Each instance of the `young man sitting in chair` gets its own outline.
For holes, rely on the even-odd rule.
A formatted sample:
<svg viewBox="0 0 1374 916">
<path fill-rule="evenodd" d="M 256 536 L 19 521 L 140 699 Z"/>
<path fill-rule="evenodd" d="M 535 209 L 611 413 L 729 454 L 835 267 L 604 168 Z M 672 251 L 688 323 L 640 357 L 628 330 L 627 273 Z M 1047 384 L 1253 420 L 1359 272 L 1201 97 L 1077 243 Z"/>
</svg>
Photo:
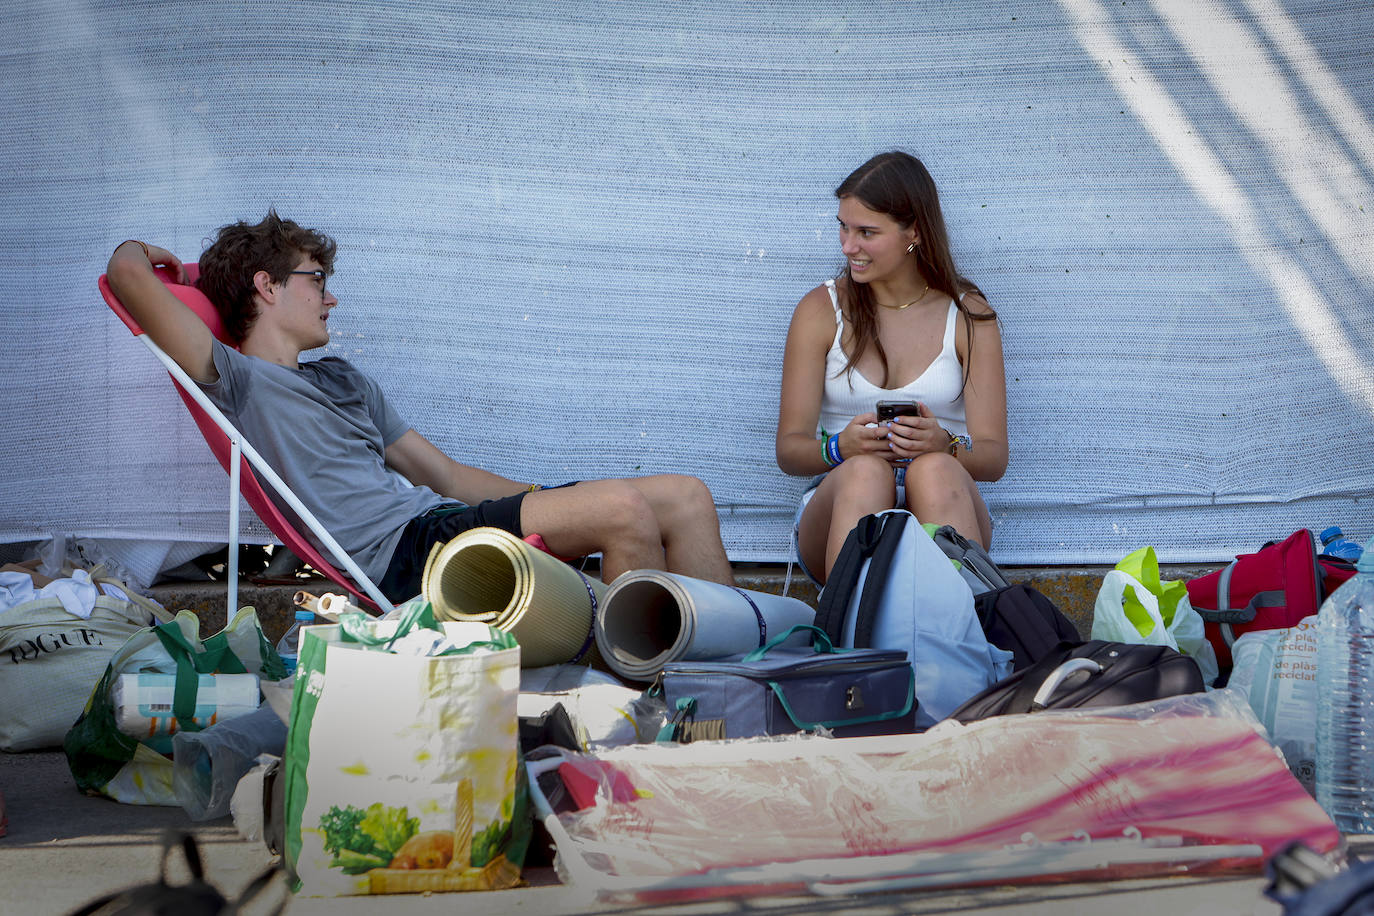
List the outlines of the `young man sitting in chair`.
<svg viewBox="0 0 1374 916">
<path fill-rule="evenodd" d="M 327 318 L 339 301 L 326 288 L 337 248 L 333 239 L 271 213 L 256 226 L 240 222 L 223 227 L 201 258 L 198 286 L 220 313 L 237 350 L 218 341 L 197 315 L 181 303 L 154 273 L 154 265 L 171 266 L 185 283 L 185 268 L 172 252 L 131 240 L 117 246 L 106 269 L 109 285 L 147 334 L 202 387 L 391 601 L 402 601 L 419 593 L 421 573 L 431 547 L 471 528 L 492 525 L 520 537 L 537 532 L 556 555 L 577 556 L 600 552 L 604 581 L 633 568 L 661 569 L 728 584 L 733 582 L 711 493 L 697 478 L 675 475 L 588 481 L 546 489 L 458 463 L 405 423 L 372 379 L 337 356 L 300 363 L 300 354 L 328 343 Z M 415 485 L 408 487 L 392 469 Z"/>
</svg>

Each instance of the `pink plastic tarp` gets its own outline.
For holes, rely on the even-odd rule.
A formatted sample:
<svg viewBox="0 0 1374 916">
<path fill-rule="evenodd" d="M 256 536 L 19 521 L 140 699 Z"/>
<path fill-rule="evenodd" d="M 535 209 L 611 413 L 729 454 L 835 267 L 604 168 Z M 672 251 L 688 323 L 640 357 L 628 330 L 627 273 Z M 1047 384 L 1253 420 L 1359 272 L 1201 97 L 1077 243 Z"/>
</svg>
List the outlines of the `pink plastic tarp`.
<svg viewBox="0 0 1374 916">
<path fill-rule="evenodd" d="M 590 807 L 558 815 L 551 826 L 566 881 L 615 889 L 671 883 L 674 878 L 804 861 L 809 881 L 852 872 L 851 863 L 831 869 L 823 863 L 909 854 L 977 853 L 1048 844 L 1097 842 L 1104 858 L 1095 868 L 1098 878 L 1142 874 L 1141 863 L 1111 865 L 1123 847 L 1181 850 L 1157 868 L 1176 872 L 1191 848 L 1201 870 L 1250 871 L 1291 840 L 1300 840 L 1321 853 L 1332 852 L 1341 844 L 1337 828 L 1294 778 L 1244 702 L 1224 690 L 1131 707 L 1002 717 L 964 726 L 948 722 L 922 735 L 836 740 L 819 738 L 699 743 L 686 746 L 628 746 L 592 755 L 568 754 L 558 768 L 573 796 Z"/>
</svg>

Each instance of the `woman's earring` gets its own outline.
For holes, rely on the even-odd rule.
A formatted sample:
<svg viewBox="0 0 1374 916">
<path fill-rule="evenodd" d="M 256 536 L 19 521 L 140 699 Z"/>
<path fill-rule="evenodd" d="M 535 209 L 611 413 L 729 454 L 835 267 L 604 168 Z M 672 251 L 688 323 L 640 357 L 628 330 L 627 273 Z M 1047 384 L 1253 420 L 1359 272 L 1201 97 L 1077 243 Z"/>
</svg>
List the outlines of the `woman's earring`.
<svg viewBox="0 0 1374 916">
<path fill-rule="evenodd" d="M 907 253 L 910 254 L 915 252 L 916 246 L 914 242 L 908 246 Z"/>
</svg>

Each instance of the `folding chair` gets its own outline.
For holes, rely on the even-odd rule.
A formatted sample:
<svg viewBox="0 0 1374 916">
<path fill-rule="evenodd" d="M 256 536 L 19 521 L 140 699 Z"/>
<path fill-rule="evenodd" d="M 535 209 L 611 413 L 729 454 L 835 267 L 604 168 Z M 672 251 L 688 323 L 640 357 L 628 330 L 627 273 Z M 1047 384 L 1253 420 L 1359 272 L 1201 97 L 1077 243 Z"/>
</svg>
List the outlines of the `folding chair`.
<svg viewBox="0 0 1374 916">
<path fill-rule="evenodd" d="M 142 329 L 112 291 L 104 274 L 97 281 L 104 300 L 131 332 L 147 346 L 168 371 L 177 390 L 212 451 L 230 477 L 228 603 L 230 616 L 237 610 L 239 507 L 240 492 L 258 517 L 287 547 L 312 567 L 362 600 L 368 606 L 389 612 L 393 606 L 340 545 L 191 378 Z M 202 319 L 216 337 L 227 344 L 223 323 L 217 311 L 197 288 L 177 283 L 173 270 L 158 267 L 157 273 L 172 293 Z M 341 573 L 285 518 L 259 482 L 255 469 L 325 546 L 348 576 Z M 198 274 L 197 264 L 186 264 L 186 269 L 192 283 Z"/>
</svg>

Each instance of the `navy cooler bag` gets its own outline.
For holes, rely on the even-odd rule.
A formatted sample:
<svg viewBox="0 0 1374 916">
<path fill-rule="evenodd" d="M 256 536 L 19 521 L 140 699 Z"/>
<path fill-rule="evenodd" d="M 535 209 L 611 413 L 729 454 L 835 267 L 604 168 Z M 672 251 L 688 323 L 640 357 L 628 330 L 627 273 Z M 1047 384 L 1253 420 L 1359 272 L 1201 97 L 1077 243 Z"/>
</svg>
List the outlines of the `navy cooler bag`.
<svg viewBox="0 0 1374 916">
<path fill-rule="evenodd" d="M 913 670 L 904 651 L 834 648 L 821 630 L 807 625 L 797 625 L 747 655 L 708 662 L 671 662 L 666 664 L 654 689 L 662 691 L 670 718 L 658 740 L 688 743 L 694 740 L 738 738 L 796 733 L 824 727 L 838 738 L 914 732 L 916 703 Z M 795 633 L 805 629 L 813 632 L 813 645 L 808 648 L 780 646 Z"/>
</svg>

